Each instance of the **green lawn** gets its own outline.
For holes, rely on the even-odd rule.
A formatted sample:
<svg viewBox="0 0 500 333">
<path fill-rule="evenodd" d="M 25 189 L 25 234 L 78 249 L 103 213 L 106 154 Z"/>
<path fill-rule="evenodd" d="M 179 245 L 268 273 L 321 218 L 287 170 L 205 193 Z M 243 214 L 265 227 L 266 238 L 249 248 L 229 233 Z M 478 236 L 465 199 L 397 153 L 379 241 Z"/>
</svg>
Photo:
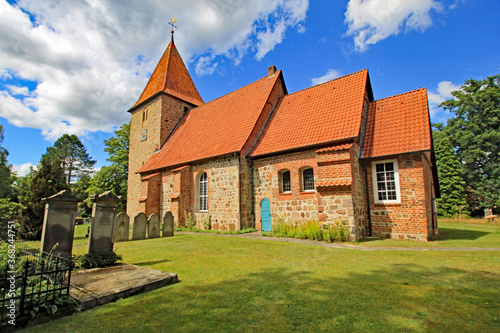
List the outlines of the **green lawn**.
<svg viewBox="0 0 500 333">
<path fill-rule="evenodd" d="M 177 273 L 181 282 L 177 284 L 141 294 L 48 323 L 27 330 L 33 332 L 125 332 L 129 331 L 198 332 L 322 332 L 487 332 L 500 331 L 499 302 L 500 282 L 500 252 L 372 251 L 344 250 L 297 244 L 192 234 L 178 234 L 174 237 L 119 243 L 115 244 L 115 251 L 122 255 L 125 262 Z M 84 254 L 86 246 L 85 226 L 76 228 L 75 252 Z"/>
<path fill-rule="evenodd" d="M 381 239 L 377 240 L 363 240 L 356 244 L 364 246 L 374 246 L 378 247 L 382 246 L 397 247 L 484 247 L 489 248 L 496 247 L 500 247 L 500 224 L 475 223 L 474 219 L 471 223 L 455 220 L 457 221 L 447 220 L 448 222 L 439 221 L 439 234 L 433 237 L 431 241 L 427 242 L 423 242 L 407 240 Z"/>
</svg>

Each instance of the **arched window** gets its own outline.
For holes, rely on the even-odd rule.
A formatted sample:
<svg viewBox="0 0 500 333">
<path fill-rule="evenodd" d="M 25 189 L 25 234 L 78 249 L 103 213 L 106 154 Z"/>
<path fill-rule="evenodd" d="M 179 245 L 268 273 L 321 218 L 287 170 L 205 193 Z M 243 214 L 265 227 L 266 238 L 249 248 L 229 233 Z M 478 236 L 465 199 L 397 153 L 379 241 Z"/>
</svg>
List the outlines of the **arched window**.
<svg viewBox="0 0 500 333">
<path fill-rule="evenodd" d="M 208 211 L 208 178 L 206 172 L 204 172 L 199 176 L 198 185 L 198 210 L 201 211 Z"/>
<path fill-rule="evenodd" d="M 290 193 L 291 191 L 291 184 L 290 171 L 288 170 L 284 170 L 279 172 L 279 176 L 280 190 L 281 193 Z"/>
<path fill-rule="evenodd" d="M 306 191 L 313 191 L 315 190 L 314 183 L 314 173 L 313 168 L 309 167 L 306 167 L 302 169 L 301 170 L 300 174 L 301 178 L 301 190 L 305 192 Z"/>
</svg>

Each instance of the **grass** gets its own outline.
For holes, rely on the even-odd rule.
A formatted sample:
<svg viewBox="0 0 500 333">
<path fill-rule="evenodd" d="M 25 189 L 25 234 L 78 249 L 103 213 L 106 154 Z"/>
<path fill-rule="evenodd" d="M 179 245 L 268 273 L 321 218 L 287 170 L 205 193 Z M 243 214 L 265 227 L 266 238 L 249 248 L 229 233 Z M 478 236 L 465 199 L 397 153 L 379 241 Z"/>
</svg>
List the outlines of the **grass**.
<svg viewBox="0 0 500 333">
<path fill-rule="evenodd" d="M 485 223 L 478 219 L 464 220 L 440 219 L 438 223 L 439 230 L 439 234 L 433 237 L 431 241 L 427 242 L 421 242 L 408 240 L 380 239 L 375 240 L 371 239 L 365 239 L 356 244 L 364 246 L 383 247 L 381 246 L 396 247 L 486 247 L 484 248 L 500 247 L 500 224 Z"/>
<path fill-rule="evenodd" d="M 500 330 L 499 308 L 500 252 L 418 251 L 367 251 L 333 249 L 316 246 L 226 237 L 204 236 L 193 234 L 177 234 L 173 237 L 116 243 L 115 251 L 123 256 L 124 262 L 177 273 L 181 282 L 177 284 L 128 298 L 29 329 L 28 332 L 121 332 L 125 331 L 192 332 L 286 332 L 290 331 L 309 332 L 333 331 L 346 332 L 491 332 Z M 77 228 L 75 240 L 75 252 L 82 252 L 81 228 Z"/>
</svg>

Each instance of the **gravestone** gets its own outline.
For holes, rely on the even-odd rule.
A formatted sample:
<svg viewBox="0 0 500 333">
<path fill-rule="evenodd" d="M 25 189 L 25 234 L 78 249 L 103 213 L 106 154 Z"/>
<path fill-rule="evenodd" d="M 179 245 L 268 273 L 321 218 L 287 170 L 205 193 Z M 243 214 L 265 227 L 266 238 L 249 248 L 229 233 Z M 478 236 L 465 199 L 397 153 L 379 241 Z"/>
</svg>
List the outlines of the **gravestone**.
<svg viewBox="0 0 500 333">
<path fill-rule="evenodd" d="M 130 220 L 127 214 L 123 212 L 119 212 L 116 218 L 115 228 L 114 239 L 115 242 L 128 241 L 129 239 Z"/>
<path fill-rule="evenodd" d="M 169 237 L 174 236 L 174 219 L 173 214 L 169 211 L 167 211 L 164 216 L 163 219 L 162 237 Z"/>
<path fill-rule="evenodd" d="M 90 253 L 100 253 L 105 254 L 113 252 L 113 238 L 114 226 L 117 212 L 117 208 L 120 198 L 109 191 L 107 191 L 99 195 L 92 195 L 91 199 L 93 202 L 91 227 L 89 236 L 88 251 Z"/>
<path fill-rule="evenodd" d="M 492 216 L 493 214 L 493 210 L 490 208 L 486 208 L 488 209 L 484 209 L 485 218 L 487 216 Z"/>
<path fill-rule="evenodd" d="M 147 236 L 148 240 L 150 238 L 156 238 L 160 237 L 160 222 L 159 218 L 157 214 L 151 214 L 148 220 Z"/>
<path fill-rule="evenodd" d="M 143 213 L 139 213 L 135 216 L 134 220 L 133 229 L 132 240 L 141 240 L 146 238 L 147 218 L 147 216 Z"/>
<path fill-rule="evenodd" d="M 47 198 L 42 199 L 45 203 L 45 210 L 42 233 L 40 251 L 49 252 L 53 254 L 69 259 L 72 255 L 72 250 L 77 207 L 79 200 L 73 196 L 68 191 L 64 190 L 56 194 Z"/>
</svg>

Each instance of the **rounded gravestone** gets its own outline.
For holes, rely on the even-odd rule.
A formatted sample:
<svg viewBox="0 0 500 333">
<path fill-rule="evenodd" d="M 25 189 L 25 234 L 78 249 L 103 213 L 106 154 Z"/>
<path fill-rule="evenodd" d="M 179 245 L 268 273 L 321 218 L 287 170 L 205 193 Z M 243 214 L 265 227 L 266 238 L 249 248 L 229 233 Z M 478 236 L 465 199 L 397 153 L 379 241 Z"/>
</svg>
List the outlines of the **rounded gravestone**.
<svg viewBox="0 0 500 333">
<path fill-rule="evenodd" d="M 147 216 L 143 213 L 138 213 L 135 217 L 134 219 L 133 230 L 132 240 L 141 240 L 146 238 L 147 218 Z"/>
<path fill-rule="evenodd" d="M 169 211 L 167 211 L 164 216 L 163 219 L 162 237 L 169 237 L 174 236 L 174 219 L 173 214 Z"/>
<path fill-rule="evenodd" d="M 147 238 L 156 238 L 160 237 L 160 223 L 159 218 L 157 214 L 151 214 L 148 220 L 148 231 Z"/>
</svg>

